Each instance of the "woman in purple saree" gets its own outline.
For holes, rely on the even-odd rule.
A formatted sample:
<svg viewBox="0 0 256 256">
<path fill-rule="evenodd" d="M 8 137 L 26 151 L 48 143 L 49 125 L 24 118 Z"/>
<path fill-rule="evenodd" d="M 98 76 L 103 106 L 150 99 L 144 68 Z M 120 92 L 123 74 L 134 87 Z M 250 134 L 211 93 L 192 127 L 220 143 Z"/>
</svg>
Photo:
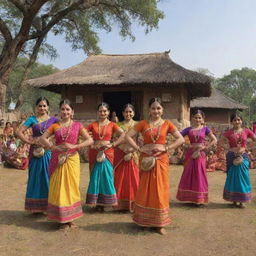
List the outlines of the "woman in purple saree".
<svg viewBox="0 0 256 256">
<path fill-rule="evenodd" d="M 177 199 L 181 201 L 187 202 L 191 202 L 199 205 L 203 204 L 208 203 L 208 183 L 206 171 L 206 153 L 202 150 L 206 149 L 205 142 L 205 137 L 208 136 L 210 137 L 211 141 L 207 147 L 210 147 L 217 142 L 216 138 L 208 127 L 203 125 L 204 119 L 204 113 L 200 110 L 196 110 L 193 114 L 193 126 L 192 126 L 185 129 L 180 133 L 184 136 L 188 136 L 190 141 L 191 147 L 187 151 L 185 156 L 184 165 L 184 169 L 179 185 L 177 195 Z"/>
</svg>

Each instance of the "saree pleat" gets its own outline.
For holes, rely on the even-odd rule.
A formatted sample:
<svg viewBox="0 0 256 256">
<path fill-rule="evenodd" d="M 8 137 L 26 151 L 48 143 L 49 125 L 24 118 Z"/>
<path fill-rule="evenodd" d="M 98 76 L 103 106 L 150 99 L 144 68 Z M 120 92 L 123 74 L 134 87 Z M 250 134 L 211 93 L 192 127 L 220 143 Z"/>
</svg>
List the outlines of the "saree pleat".
<svg viewBox="0 0 256 256">
<path fill-rule="evenodd" d="M 49 163 L 51 157 L 51 153 L 50 151 L 46 151 L 44 155 L 42 157 L 38 158 L 34 157 L 30 160 L 29 167 L 29 171 L 27 187 L 25 203 L 25 210 L 27 210 L 31 212 L 43 212 L 47 210 L 48 193 L 49 185 L 48 169 Z"/>
<path fill-rule="evenodd" d="M 87 193 L 86 200 L 86 204 L 90 206 L 102 205 L 103 206 L 113 206 L 117 205 L 117 201 L 116 192 L 114 185 L 113 170 L 113 149 L 111 148 L 105 151 L 106 157 L 104 161 L 100 163 L 96 161 L 97 150 L 91 149 L 90 148 L 89 155 L 90 166 L 93 166 L 91 172 L 90 180 Z"/>
<path fill-rule="evenodd" d="M 79 189 L 80 177 L 80 162 L 78 152 L 76 154 L 69 156 L 67 161 L 62 165 L 57 168 L 52 175 L 50 179 L 50 185 L 48 203 L 47 216 L 49 220 L 53 220 L 62 223 L 70 222 L 82 216 L 83 214 L 81 204 L 80 193 Z"/>
<path fill-rule="evenodd" d="M 250 180 L 249 169 L 249 164 L 250 166 L 249 160 L 247 152 L 243 154 L 244 159 L 241 165 L 236 166 L 232 164 L 234 157 L 234 153 L 232 152 L 228 152 L 227 157 L 227 176 L 224 188 L 223 197 L 223 199 L 227 201 L 238 202 L 246 202 L 251 201 L 252 197 L 252 192 L 251 194 L 252 189 Z"/>
<path fill-rule="evenodd" d="M 192 159 L 193 150 L 189 149 L 186 153 L 184 166 L 184 170 L 180 181 L 176 198 L 181 201 L 201 204 L 204 203 L 208 203 L 208 183 L 206 171 L 206 157 L 204 152 L 200 152 L 200 156 L 196 159 Z"/>
<path fill-rule="evenodd" d="M 136 193 L 138 188 L 139 182 L 139 170 L 135 160 L 136 155 L 130 160 L 125 162 L 124 158 L 125 154 L 122 150 L 117 148 L 116 150 L 115 148 L 114 169 L 114 183 L 117 195 L 118 202 L 118 206 L 114 208 L 121 210 L 127 210 L 132 211 L 134 203 Z"/>
<path fill-rule="evenodd" d="M 139 186 L 136 197 L 134 206 L 133 219 L 135 223 L 141 226 L 152 227 L 161 227 L 165 226 L 169 224 L 171 220 L 169 214 L 169 169 L 168 158 L 167 154 L 162 154 L 157 157 L 155 167 L 149 171 L 141 171 L 140 176 L 140 181 Z"/>
</svg>

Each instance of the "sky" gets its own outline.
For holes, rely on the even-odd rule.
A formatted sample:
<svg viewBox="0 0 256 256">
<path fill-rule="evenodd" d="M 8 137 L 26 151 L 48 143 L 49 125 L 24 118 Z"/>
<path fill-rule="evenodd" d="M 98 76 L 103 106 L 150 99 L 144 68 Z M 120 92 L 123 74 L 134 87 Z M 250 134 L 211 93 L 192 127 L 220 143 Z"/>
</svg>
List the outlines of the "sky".
<svg viewBox="0 0 256 256">
<path fill-rule="evenodd" d="M 99 45 L 103 53 L 108 54 L 128 54 L 160 52 L 170 50 L 170 58 L 178 64 L 188 69 L 193 70 L 200 68 L 208 69 L 216 78 L 222 77 L 229 74 L 231 70 L 246 67 L 256 69 L 256 0 L 161 0 L 158 6 L 165 13 L 165 18 L 159 22 L 159 28 L 146 35 L 143 27 L 138 27 L 136 23 L 133 24 L 133 32 L 136 38 L 134 42 L 130 39 L 123 40 L 119 35 L 117 28 L 108 34 L 103 31 L 99 33 L 100 42 Z M 60 69 L 68 68 L 81 62 L 87 57 L 83 51 L 72 51 L 70 44 L 66 43 L 62 37 L 57 37 L 50 34 L 47 41 L 57 49 L 59 56 L 56 60 L 51 60 L 43 56 L 39 58 L 39 62 L 46 64 L 51 64 Z"/>
</svg>

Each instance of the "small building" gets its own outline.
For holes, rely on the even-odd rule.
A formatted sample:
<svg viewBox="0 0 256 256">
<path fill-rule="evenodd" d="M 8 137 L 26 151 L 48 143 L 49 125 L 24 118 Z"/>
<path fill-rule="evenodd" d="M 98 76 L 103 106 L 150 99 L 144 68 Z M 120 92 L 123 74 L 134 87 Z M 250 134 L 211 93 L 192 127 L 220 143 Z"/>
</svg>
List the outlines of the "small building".
<svg viewBox="0 0 256 256">
<path fill-rule="evenodd" d="M 84 62 L 69 68 L 50 75 L 39 78 L 28 80 L 29 85 L 61 94 L 63 98 L 68 98 L 75 103 L 75 118 L 82 120 L 96 120 L 97 106 L 102 101 L 109 103 L 112 111 L 116 111 L 119 118 L 122 118 L 122 106 L 128 103 L 135 105 L 137 120 L 148 118 L 148 103 L 150 98 L 155 97 L 161 97 L 165 110 L 165 118 L 172 120 L 181 128 L 189 124 L 190 116 L 190 100 L 199 97 L 208 97 L 211 93 L 211 81 L 209 77 L 194 71 L 186 69 L 172 61 L 169 56 L 169 52 L 163 52 L 161 53 L 114 55 L 104 54 L 94 55 L 90 55 Z"/>
<path fill-rule="evenodd" d="M 210 97 L 203 97 L 195 99 L 191 101 L 191 111 L 192 111 L 197 108 L 200 109 L 205 113 L 206 119 L 205 118 L 206 123 L 225 124 L 229 124 L 231 115 L 235 113 L 237 110 L 242 111 L 248 108 L 247 106 L 243 105 L 228 97 L 218 90 L 214 88 L 212 88 L 212 93 Z"/>
</svg>

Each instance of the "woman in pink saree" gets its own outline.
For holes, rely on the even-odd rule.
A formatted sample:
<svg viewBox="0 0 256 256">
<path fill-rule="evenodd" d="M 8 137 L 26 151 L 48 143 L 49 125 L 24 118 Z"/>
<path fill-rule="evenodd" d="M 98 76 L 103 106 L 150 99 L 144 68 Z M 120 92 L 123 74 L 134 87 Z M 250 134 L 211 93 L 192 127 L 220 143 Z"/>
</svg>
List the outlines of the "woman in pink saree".
<svg viewBox="0 0 256 256">
<path fill-rule="evenodd" d="M 206 149 L 205 142 L 205 137 L 209 136 L 211 140 L 207 147 L 211 147 L 212 145 L 218 143 L 216 138 L 208 127 L 203 125 L 204 119 L 204 113 L 200 110 L 196 110 L 193 114 L 193 125 L 183 130 L 181 133 L 183 136 L 187 135 L 190 141 L 190 147 L 186 153 L 184 163 L 184 169 L 179 185 L 177 195 L 177 199 L 181 201 L 190 202 L 200 205 L 208 203 L 208 183 L 206 171 L 206 155 L 204 151 L 202 151 Z"/>
<path fill-rule="evenodd" d="M 49 172 L 50 180 L 48 202 L 47 215 L 47 219 L 61 223 L 60 228 L 64 229 L 76 227 L 73 223 L 74 220 L 82 216 L 83 212 L 82 211 L 79 187 L 80 179 L 80 160 L 77 150 L 83 147 L 91 145 L 93 141 L 86 130 L 81 123 L 72 121 L 73 107 L 69 100 L 64 100 L 60 102 L 60 109 L 61 121 L 50 126 L 41 139 L 42 143 L 43 143 L 52 149 L 52 157 L 50 161 Z M 55 135 L 55 145 L 50 146 L 49 136 Z M 79 136 L 83 137 L 84 141 L 79 144 Z"/>
</svg>

